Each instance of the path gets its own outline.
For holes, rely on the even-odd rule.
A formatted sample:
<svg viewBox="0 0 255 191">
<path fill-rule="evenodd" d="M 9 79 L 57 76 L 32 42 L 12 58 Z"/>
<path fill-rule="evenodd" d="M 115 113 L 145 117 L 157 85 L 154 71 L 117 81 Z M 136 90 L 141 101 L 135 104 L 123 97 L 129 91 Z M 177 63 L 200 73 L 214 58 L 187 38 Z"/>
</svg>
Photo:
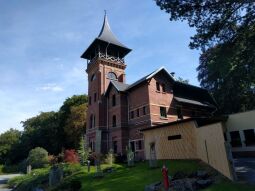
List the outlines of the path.
<svg viewBox="0 0 255 191">
<path fill-rule="evenodd" d="M 238 180 L 243 182 L 252 183 L 250 184 L 255 184 L 255 158 L 240 158 L 238 159 L 234 159 L 235 167 L 236 172 Z"/>
<path fill-rule="evenodd" d="M 6 184 L 8 180 L 14 177 L 19 176 L 21 175 L 19 174 L 11 174 L 7 175 L 0 175 L 0 191 L 11 191 L 11 189 L 7 189 L 6 187 L 7 185 Z"/>
</svg>

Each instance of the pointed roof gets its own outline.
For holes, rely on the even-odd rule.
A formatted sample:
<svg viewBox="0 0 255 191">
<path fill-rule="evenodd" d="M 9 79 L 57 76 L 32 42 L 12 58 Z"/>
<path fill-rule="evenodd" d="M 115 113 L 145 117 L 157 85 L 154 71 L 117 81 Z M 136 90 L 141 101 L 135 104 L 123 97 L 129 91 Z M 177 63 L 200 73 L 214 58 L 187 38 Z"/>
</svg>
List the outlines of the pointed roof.
<svg viewBox="0 0 255 191">
<path fill-rule="evenodd" d="M 111 30 L 106 13 L 105 12 L 103 24 L 100 32 L 98 36 L 90 45 L 82 55 L 81 58 L 88 59 L 90 59 L 94 57 L 95 55 L 95 50 L 97 50 L 100 45 L 102 51 L 107 49 L 109 51 L 117 52 L 119 53 L 119 57 L 122 58 L 131 51 L 131 50 L 121 43 L 119 41 L 116 37 Z"/>
<path fill-rule="evenodd" d="M 112 44 L 118 45 L 118 46 L 127 48 L 127 47 L 123 45 L 123 44 L 118 41 L 116 37 L 111 30 L 108 20 L 107 15 L 105 12 L 103 25 L 99 34 L 97 38 L 104 41 L 108 42 Z"/>
</svg>

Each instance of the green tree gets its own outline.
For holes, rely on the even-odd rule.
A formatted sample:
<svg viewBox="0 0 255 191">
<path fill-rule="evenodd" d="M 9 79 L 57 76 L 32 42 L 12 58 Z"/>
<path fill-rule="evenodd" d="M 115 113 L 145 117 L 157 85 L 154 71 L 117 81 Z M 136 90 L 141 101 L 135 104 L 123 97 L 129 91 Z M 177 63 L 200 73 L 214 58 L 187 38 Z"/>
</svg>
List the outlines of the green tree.
<svg viewBox="0 0 255 191">
<path fill-rule="evenodd" d="M 17 144 L 18 144 L 19 140 L 21 136 L 21 132 L 17 130 L 13 129 L 11 129 L 0 135 L 0 164 L 4 164 L 9 162 L 9 157 L 11 153 L 12 148 Z"/>
<path fill-rule="evenodd" d="M 89 155 L 89 151 L 87 143 L 86 138 L 85 136 L 82 136 L 80 140 L 80 144 L 79 147 L 80 145 L 78 152 L 80 159 L 81 164 L 84 165 L 85 165 L 85 164 L 88 159 Z"/>
<path fill-rule="evenodd" d="M 78 149 L 80 140 L 76 138 L 81 136 L 85 133 L 86 125 L 86 116 L 88 97 L 85 95 L 76 95 L 69 98 L 67 98 L 61 107 L 59 112 L 60 114 L 60 126 L 62 126 L 64 130 L 65 142 L 64 144 L 65 148 L 72 149 Z"/>
<path fill-rule="evenodd" d="M 48 157 L 48 153 L 45 149 L 40 147 L 35 147 L 37 148 L 32 149 L 29 153 L 27 160 L 28 164 L 29 164 L 33 167 L 31 168 L 41 168 L 45 166 L 49 162 Z"/>
<path fill-rule="evenodd" d="M 227 1 L 205 0 L 201 1 L 195 0 L 188 1 L 180 0 L 175 1 L 165 0 L 155 0 L 159 7 L 169 13 L 171 21 L 176 20 L 187 21 L 190 27 L 196 28 L 196 34 L 191 39 L 190 48 L 200 48 L 202 52 L 198 69 L 198 78 L 202 87 L 206 88 L 211 91 L 219 105 L 222 112 L 227 113 L 231 113 L 255 108 L 254 93 L 253 89 L 255 82 L 255 22 L 255 1 Z"/>
<path fill-rule="evenodd" d="M 21 138 L 22 142 L 22 144 L 26 145 L 27 149 L 27 152 L 33 148 L 38 147 L 42 147 L 46 149 L 51 154 L 56 154 L 60 153 L 63 146 L 64 137 L 63 133 L 63 129 L 59 124 L 59 116 L 58 112 L 52 112 L 54 111 L 50 112 L 42 112 L 38 115 L 34 117 L 30 118 L 25 121 L 22 122 L 23 128 L 24 128 L 24 132 Z"/>
</svg>

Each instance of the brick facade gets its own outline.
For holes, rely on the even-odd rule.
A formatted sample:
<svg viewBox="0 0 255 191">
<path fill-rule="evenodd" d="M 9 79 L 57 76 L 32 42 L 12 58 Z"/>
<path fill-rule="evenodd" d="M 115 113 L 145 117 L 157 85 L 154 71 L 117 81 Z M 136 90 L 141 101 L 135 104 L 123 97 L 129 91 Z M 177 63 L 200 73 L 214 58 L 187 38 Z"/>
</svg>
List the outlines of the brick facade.
<svg viewBox="0 0 255 191">
<path fill-rule="evenodd" d="M 98 152 L 106 153 L 112 148 L 116 154 L 125 155 L 126 151 L 126 147 L 130 144 L 135 153 L 136 159 L 144 159 L 144 153 L 143 136 L 140 130 L 149 127 L 195 116 L 205 116 L 212 115 L 215 110 L 215 103 L 208 93 L 208 92 L 200 88 L 184 84 L 177 82 L 163 67 L 157 70 L 132 84 L 126 84 L 125 77 L 125 71 L 126 65 L 124 61 L 124 57 L 130 50 L 115 40 L 111 40 L 114 38 L 107 28 L 106 17 L 100 34 L 83 54 L 82 58 L 88 59 L 87 69 L 88 77 L 88 90 L 89 102 L 87 114 L 87 139 L 92 150 Z M 110 45 L 109 41 L 112 41 Z"/>
</svg>

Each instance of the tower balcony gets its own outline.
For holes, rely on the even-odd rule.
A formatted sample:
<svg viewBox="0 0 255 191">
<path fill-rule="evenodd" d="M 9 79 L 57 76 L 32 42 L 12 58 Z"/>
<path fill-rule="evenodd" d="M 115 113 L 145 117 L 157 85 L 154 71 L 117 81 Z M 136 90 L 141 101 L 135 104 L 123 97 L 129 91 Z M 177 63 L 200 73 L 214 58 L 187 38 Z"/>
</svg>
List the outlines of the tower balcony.
<svg viewBox="0 0 255 191">
<path fill-rule="evenodd" d="M 124 58 L 121 58 L 113 56 L 99 52 L 99 53 L 96 54 L 93 59 L 89 60 L 88 60 L 87 64 L 89 65 L 95 63 L 97 59 L 104 59 L 104 60 L 116 63 L 125 65 L 125 63 Z"/>
</svg>

